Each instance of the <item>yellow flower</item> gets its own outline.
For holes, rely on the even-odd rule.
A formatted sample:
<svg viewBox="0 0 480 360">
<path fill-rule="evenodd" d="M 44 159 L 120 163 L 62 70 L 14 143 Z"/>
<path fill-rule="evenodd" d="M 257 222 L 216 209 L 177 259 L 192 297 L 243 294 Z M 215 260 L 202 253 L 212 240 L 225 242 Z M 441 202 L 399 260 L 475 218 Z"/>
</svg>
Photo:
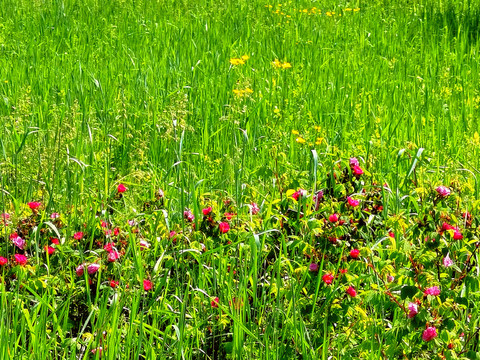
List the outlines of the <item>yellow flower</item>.
<svg viewBox="0 0 480 360">
<path fill-rule="evenodd" d="M 250 57 L 247 55 L 243 55 L 241 58 L 242 60 L 247 61 Z"/>
<path fill-rule="evenodd" d="M 284 69 L 287 69 L 292 67 L 292 65 L 290 63 L 286 62 L 285 62 L 280 66 Z"/>
<path fill-rule="evenodd" d="M 322 127 L 321 129 L 321 126 L 316 125 L 315 127 L 314 125 L 314 129 L 318 132 L 321 131 Z"/>
<path fill-rule="evenodd" d="M 282 63 L 277 59 L 275 59 L 272 63 L 272 65 L 278 68 L 282 67 Z"/>
<path fill-rule="evenodd" d="M 295 135 L 299 135 L 299 132 L 296 130 L 292 130 L 291 133 Z"/>
<path fill-rule="evenodd" d="M 360 11 L 360 8 L 357 8 L 353 9 L 354 12 L 356 12 Z"/>
<path fill-rule="evenodd" d="M 307 141 L 301 137 L 297 137 L 296 140 L 297 143 L 303 144 Z"/>
<path fill-rule="evenodd" d="M 245 88 L 247 89 L 233 89 L 233 93 L 238 97 L 243 97 L 249 94 L 253 93 L 253 90 L 249 88 Z"/>
<path fill-rule="evenodd" d="M 317 145 L 321 145 L 323 143 L 324 139 L 322 138 L 317 138 L 315 144 Z"/>
<path fill-rule="evenodd" d="M 345 8 L 344 11 L 352 11 L 352 8 Z"/>
<path fill-rule="evenodd" d="M 243 59 L 239 58 L 231 58 L 230 61 L 231 64 L 236 66 L 237 65 L 241 65 L 245 64 L 245 61 Z"/>
</svg>

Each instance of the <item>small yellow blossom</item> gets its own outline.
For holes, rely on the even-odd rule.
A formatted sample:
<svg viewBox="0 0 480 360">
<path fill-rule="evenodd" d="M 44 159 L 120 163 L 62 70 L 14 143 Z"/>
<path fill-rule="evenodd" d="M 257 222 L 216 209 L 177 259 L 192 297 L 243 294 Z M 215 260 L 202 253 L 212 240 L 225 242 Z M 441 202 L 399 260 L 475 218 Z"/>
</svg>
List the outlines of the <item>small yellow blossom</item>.
<svg viewBox="0 0 480 360">
<path fill-rule="evenodd" d="M 345 8 L 344 11 L 352 11 L 352 8 Z"/>
<path fill-rule="evenodd" d="M 324 139 L 325 138 L 317 138 L 315 144 L 317 145 L 321 145 L 323 143 Z"/>
<path fill-rule="evenodd" d="M 305 144 L 306 140 L 301 137 L 297 137 L 296 140 L 297 143 L 301 144 Z"/>
<path fill-rule="evenodd" d="M 250 57 L 247 55 L 243 55 L 241 58 L 242 60 L 247 61 Z"/>
<path fill-rule="evenodd" d="M 357 8 L 353 9 L 354 12 L 356 12 L 360 11 L 360 8 Z"/>
<path fill-rule="evenodd" d="M 294 135 L 299 135 L 299 132 L 297 130 L 293 130 L 290 132 Z"/>
<path fill-rule="evenodd" d="M 286 62 L 285 61 L 282 65 L 282 68 L 285 69 L 291 68 L 292 66 L 290 63 Z"/>
<path fill-rule="evenodd" d="M 279 68 L 283 65 L 282 64 L 278 59 L 275 59 L 272 63 L 272 65 L 278 68 Z"/>
<path fill-rule="evenodd" d="M 315 125 L 314 128 L 317 132 L 321 131 L 322 127 L 321 129 L 321 126 Z"/>
<path fill-rule="evenodd" d="M 231 58 L 230 61 L 231 64 L 236 66 L 237 65 L 241 65 L 245 64 L 245 61 L 243 59 L 239 58 Z"/>
<path fill-rule="evenodd" d="M 243 97 L 253 93 L 253 90 L 249 88 L 244 88 L 246 89 L 233 89 L 233 93 L 238 97 Z"/>
</svg>

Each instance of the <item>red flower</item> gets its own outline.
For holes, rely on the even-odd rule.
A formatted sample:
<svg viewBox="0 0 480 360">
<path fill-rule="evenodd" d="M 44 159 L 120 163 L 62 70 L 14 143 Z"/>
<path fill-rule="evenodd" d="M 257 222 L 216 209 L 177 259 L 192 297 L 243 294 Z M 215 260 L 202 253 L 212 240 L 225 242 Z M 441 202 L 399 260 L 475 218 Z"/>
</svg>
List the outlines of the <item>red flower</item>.
<svg viewBox="0 0 480 360">
<path fill-rule="evenodd" d="M 348 272 L 348 269 L 339 269 L 339 272 L 342 274 L 344 274 Z"/>
<path fill-rule="evenodd" d="M 121 184 L 119 184 L 117 188 L 118 193 L 122 193 L 126 192 L 127 188 L 126 189 L 125 185 Z"/>
<path fill-rule="evenodd" d="M 229 224 L 225 222 L 221 222 L 219 225 L 220 232 L 223 233 L 227 233 L 230 229 L 230 228 Z"/>
<path fill-rule="evenodd" d="M 459 240 L 463 239 L 463 234 L 462 236 L 461 232 L 457 229 L 454 230 L 454 234 L 453 236 L 454 240 Z"/>
<path fill-rule="evenodd" d="M 120 258 L 120 254 L 115 250 L 112 250 L 109 254 L 107 259 L 108 259 L 109 262 L 115 262 L 116 260 Z"/>
<path fill-rule="evenodd" d="M 350 256 L 355 259 L 359 257 L 359 253 L 360 253 L 358 249 L 352 249 L 350 252 Z"/>
<path fill-rule="evenodd" d="M 108 226 L 107 222 L 103 221 L 101 221 L 101 227 L 103 228 L 107 228 Z"/>
<path fill-rule="evenodd" d="M 113 231 L 114 235 L 114 236 L 118 236 L 120 231 L 121 230 L 117 227 L 113 229 L 115 230 Z"/>
<path fill-rule="evenodd" d="M 347 197 L 348 204 L 352 207 L 355 207 L 359 205 L 359 200 L 352 199 L 351 197 Z"/>
<path fill-rule="evenodd" d="M 105 244 L 105 245 L 103 249 L 108 252 L 111 252 L 115 246 L 115 243 L 113 242 L 112 242 Z"/>
<path fill-rule="evenodd" d="M 442 225 L 442 231 L 452 230 L 456 228 L 455 227 L 445 222 Z"/>
<path fill-rule="evenodd" d="M 353 173 L 355 176 L 359 176 L 363 174 L 364 173 L 362 169 L 357 165 L 356 164 L 353 168 Z"/>
<path fill-rule="evenodd" d="M 339 216 L 335 213 L 329 216 L 329 221 L 333 223 L 337 222 L 339 220 Z"/>
<path fill-rule="evenodd" d="M 195 218 L 193 212 L 192 214 L 191 210 L 185 210 L 184 213 L 184 217 L 187 221 L 192 222 L 193 222 Z"/>
<path fill-rule="evenodd" d="M 322 281 L 323 279 L 324 283 L 328 285 L 332 284 L 334 278 L 333 274 L 327 273 L 329 274 L 326 274 L 322 276 Z"/>
<path fill-rule="evenodd" d="M 211 306 L 214 308 L 218 308 L 219 304 L 219 297 L 215 297 L 211 302 Z"/>
<path fill-rule="evenodd" d="M 229 213 L 225 213 L 224 215 L 227 220 L 231 220 L 234 215 L 235 214 Z"/>
<path fill-rule="evenodd" d="M 352 297 L 356 297 L 357 294 L 354 288 L 355 287 L 350 286 L 346 291 L 346 293 Z"/>
<path fill-rule="evenodd" d="M 395 238 L 395 236 L 394 232 L 390 231 L 388 234 L 390 238 Z"/>
<path fill-rule="evenodd" d="M 83 232 L 76 232 L 73 237 L 75 238 L 73 239 L 80 240 L 83 238 L 84 234 Z"/>
<path fill-rule="evenodd" d="M 49 255 L 53 255 L 54 251 L 55 253 L 55 248 L 54 248 L 50 246 L 45 245 L 44 249 L 47 253 L 48 252 Z"/>
<path fill-rule="evenodd" d="M 28 260 L 26 256 L 24 255 L 18 254 L 16 254 L 14 255 L 15 261 L 18 265 L 25 266 L 27 264 Z"/>
<path fill-rule="evenodd" d="M 148 281 L 147 279 L 143 281 L 143 286 L 145 291 L 149 291 L 152 290 L 153 286 L 153 284 L 149 279 Z"/>
<path fill-rule="evenodd" d="M 4 257 L 1 257 L 0 255 L 0 266 L 3 266 L 7 264 L 8 263 L 8 259 Z"/>
<path fill-rule="evenodd" d="M 109 286 L 112 288 L 114 288 L 118 286 L 119 285 L 119 281 L 111 280 L 110 279 Z"/>
<path fill-rule="evenodd" d="M 31 202 L 27 203 L 27 204 L 31 210 L 36 211 L 39 207 L 40 209 L 41 204 L 40 202 Z"/>
<path fill-rule="evenodd" d="M 203 215 L 207 216 L 208 215 L 212 212 L 212 207 L 206 207 L 208 208 L 204 208 L 203 211 L 202 209 Z"/>
<path fill-rule="evenodd" d="M 52 244 L 59 245 L 60 241 L 59 243 L 59 239 L 55 238 L 51 238 L 51 240 Z"/>
</svg>

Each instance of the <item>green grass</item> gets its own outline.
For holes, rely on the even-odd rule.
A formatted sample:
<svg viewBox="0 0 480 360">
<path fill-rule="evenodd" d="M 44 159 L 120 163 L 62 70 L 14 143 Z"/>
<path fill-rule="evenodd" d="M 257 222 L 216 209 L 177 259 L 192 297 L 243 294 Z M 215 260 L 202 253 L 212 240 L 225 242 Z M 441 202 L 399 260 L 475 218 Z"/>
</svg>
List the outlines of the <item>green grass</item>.
<svg viewBox="0 0 480 360">
<path fill-rule="evenodd" d="M 94 357 L 90 351 L 99 346 L 106 348 L 102 358 L 155 359 L 234 358 L 238 359 L 435 358 L 440 352 L 449 358 L 473 357 L 478 349 L 477 313 L 478 269 L 476 256 L 479 158 L 480 73 L 479 56 L 480 1 L 294 1 L 278 3 L 260 0 L 208 1 L 3 0 L 0 9 L 0 211 L 12 214 L 11 224 L 1 227 L 0 255 L 11 259 L 16 250 L 8 238 L 16 230 L 27 240 L 28 267 L 0 267 L 1 292 L 0 303 L 0 358 L 73 359 Z M 407 307 L 410 297 L 400 293 L 403 285 L 425 287 L 434 281 L 446 289 L 461 281 L 440 300 L 428 300 L 435 310 L 423 311 L 413 325 L 386 293 L 385 276 L 396 274 L 392 294 Z M 122 230 L 114 242 L 125 252 L 118 263 L 108 265 L 101 219 Z M 439 248 L 426 248 L 422 239 L 435 233 L 445 220 L 464 229 L 464 240 L 452 243 L 452 234 L 442 233 Z M 361 222 L 358 234 L 347 224 L 343 230 L 333 230 L 322 221 L 335 211 Z M 100 261 L 103 266 L 91 286 L 74 272 L 79 263 Z M 422 343 L 420 329 L 437 318 L 443 319 L 437 343 Z M 340 179 L 350 157 L 356 156 L 365 172 L 361 180 Z M 384 210 L 352 211 L 344 206 L 346 196 L 353 194 L 368 206 L 381 204 Z M 440 278 L 436 267 L 449 250 L 459 268 Z M 326 288 L 320 274 L 337 271 L 348 264 L 348 273 Z M 229 234 L 219 235 L 216 226 L 226 212 L 234 213 Z M 452 188 L 451 201 L 438 201 L 433 188 L 442 184 Z M 62 239 L 54 255 L 46 259 L 43 248 L 53 236 Z M 318 211 L 312 210 L 314 192 L 324 188 L 327 198 Z M 362 290 L 356 299 L 343 299 L 346 283 Z M 289 196 L 299 188 L 309 189 L 306 201 L 294 202 Z M 361 248 L 363 261 L 347 262 L 351 247 Z M 212 224 L 202 220 L 202 209 L 212 205 L 215 214 Z M 43 208 L 33 217 L 25 203 L 40 200 Z M 195 231 L 182 215 L 187 207 L 195 214 Z M 332 251 L 328 236 L 347 237 Z M 474 216 L 470 228 L 460 216 L 467 208 Z M 142 291 L 143 279 L 154 279 L 154 291 Z M 247 208 L 252 201 L 261 207 L 260 215 L 252 216 Z M 244 65 L 230 65 L 230 59 L 248 55 Z M 307 270 L 313 260 L 321 267 L 317 276 Z M 129 188 L 122 198 L 115 190 L 120 182 Z M 71 237 L 80 230 L 87 234 L 79 244 Z M 276 68 L 272 61 L 290 62 L 291 68 Z M 151 243 L 150 250 L 140 251 L 141 238 Z M 121 281 L 117 290 L 109 288 L 109 279 Z M 58 221 L 48 218 L 54 210 L 62 215 Z M 170 240 L 170 230 L 179 233 L 177 243 Z M 212 309 L 211 300 L 219 296 L 220 307 Z M 390 229 L 396 233 L 395 242 L 385 237 Z M 240 97 L 233 90 L 253 90 Z M 426 264 L 423 270 L 414 268 L 415 261 Z M 391 191 L 374 187 L 387 182 Z M 159 189 L 165 190 L 165 200 L 156 196 Z M 125 224 L 134 218 L 138 223 L 133 228 Z M 445 346 L 455 342 L 454 352 Z"/>
</svg>

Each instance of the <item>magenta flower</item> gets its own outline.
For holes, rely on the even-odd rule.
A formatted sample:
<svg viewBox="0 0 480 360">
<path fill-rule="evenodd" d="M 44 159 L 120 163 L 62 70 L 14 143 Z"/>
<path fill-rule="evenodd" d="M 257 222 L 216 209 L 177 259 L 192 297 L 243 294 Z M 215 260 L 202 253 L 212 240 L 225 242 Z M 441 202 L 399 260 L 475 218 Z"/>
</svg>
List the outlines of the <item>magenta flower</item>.
<svg viewBox="0 0 480 360">
<path fill-rule="evenodd" d="M 422 335 L 422 339 L 427 342 L 433 340 L 438 335 L 437 332 L 436 328 L 432 326 L 433 327 L 427 327 L 424 331 Z"/>
<path fill-rule="evenodd" d="M 350 286 L 346 291 L 346 293 L 352 297 L 356 297 L 357 294 L 355 289 L 353 288 L 355 287 Z"/>
<path fill-rule="evenodd" d="M 318 190 L 314 197 L 315 203 L 315 211 L 318 211 L 320 203 L 324 196 L 324 194 L 323 190 Z"/>
<path fill-rule="evenodd" d="M 364 173 L 362 169 L 357 165 L 355 165 L 352 170 L 354 175 L 357 176 L 359 176 L 363 174 Z"/>
<path fill-rule="evenodd" d="M 322 275 L 322 281 L 327 285 L 331 285 L 334 279 L 334 275 L 330 273 L 329 273 Z"/>
<path fill-rule="evenodd" d="M 358 249 L 352 249 L 350 252 L 350 256 L 355 259 L 358 258 L 360 253 Z"/>
<path fill-rule="evenodd" d="M 0 266 L 3 266 L 7 264 L 8 263 L 8 259 L 4 257 L 1 257 L 0 255 Z"/>
<path fill-rule="evenodd" d="M 314 272 L 318 272 L 319 268 L 318 264 L 316 263 L 311 263 L 309 266 L 309 271 Z"/>
<path fill-rule="evenodd" d="M 411 302 L 410 304 L 409 302 L 408 309 L 409 309 L 408 318 L 413 318 L 417 313 L 418 315 L 418 305 L 415 303 Z"/>
<path fill-rule="evenodd" d="M 335 213 L 329 216 L 329 221 L 333 223 L 337 222 L 339 219 L 339 218 L 338 214 Z"/>
<path fill-rule="evenodd" d="M 88 265 L 87 270 L 88 274 L 91 275 L 95 274 L 100 268 L 100 266 L 101 265 L 93 263 L 95 264 L 92 264 Z"/>
<path fill-rule="evenodd" d="M 219 304 L 219 297 L 215 297 L 211 302 L 211 306 L 214 308 L 218 308 Z"/>
<path fill-rule="evenodd" d="M 84 265 L 86 264 L 82 264 L 78 266 L 77 265 L 76 272 L 77 276 L 83 276 L 84 272 Z"/>
<path fill-rule="evenodd" d="M 116 250 L 112 250 L 109 254 L 107 258 L 108 261 L 110 262 L 114 262 L 120 258 L 120 254 Z"/>
<path fill-rule="evenodd" d="M 434 287 L 427 288 L 425 289 L 424 294 L 427 295 L 437 296 L 440 295 L 440 290 L 438 286 L 432 286 Z"/>
<path fill-rule="evenodd" d="M 447 254 L 443 259 L 442 261 L 444 266 L 447 267 L 449 267 L 453 265 L 454 263 L 449 256 L 448 252 Z"/>
<path fill-rule="evenodd" d="M 453 236 L 454 240 L 459 240 L 463 239 L 463 236 L 459 229 L 454 229 L 454 234 Z"/>
<path fill-rule="evenodd" d="M 32 211 L 34 211 L 38 210 L 39 207 L 40 209 L 41 203 L 39 202 L 31 202 L 27 203 L 27 204 Z"/>
<path fill-rule="evenodd" d="M 122 183 L 118 185 L 117 189 L 118 193 L 122 193 L 126 192 L 127 189 L 124 184 L 122 184 Z"/>
<path fill-rule="evenodd" d="M 355 207 L 359 205 L 359 200 L 356 200 L 350 197 L 347 197 L 348 204 L 352 207 Z"/>
<path fill-rule="evenodd" d="M 221 222 L 219 225 L 220 232 L 223 233 L 227 233 L 230 229 L 230 228 L 229 224 L 225 222 Z"/>
<path fill-rule="evenodd" d="M 54 220 L 55 219 L 59 218 L 60 216 L 60 214 L 55 212 L 50 215 L 50 219 Z"/>
<path fill-rule="evenodd" d="M 349 164 L 351 168 L 356 167 L 354 166 L 359 166 L 359 162 L 358 162 L 357 158 L 353 157 L 349 159 Z"/>
<path fill-rule="evenodd" d="M 209 215 L 212 211 L 212 207 L 206 207 L 208 208 L 204 208 L 202 211 L 205 216 Z"/>
<path fill-rule="evenodd" d="M 76 232 L 73 237 L 75 238 L 73 239 L 80 240 L 83 238 L 84 234 L 83 232 Z"/>
<path fill-rule="evenodd" d="M 16 233 L 14 233 L 10 235 L 10 238 L 13 244 L 19 248 L 21 250 L 23 250 L 25 245 L 25 240 L 24 240 Z"/>
<path fill-rule="evenodd" d="M 28 260 L 26 256 L 24 255 L 18 254 L 16 254 L 14 255 L 15 261 L 18 265 L 25 266 L 27 264 Z"/>
<path fill-rule="evenodd" d="M 192 222 L 193 222 L 195 217 L 194 216 L 190 209 L 189 211 L 188 209 L 184 211 L 184 217 L 187 221 Z"/>
<path fill-rule="evenodd" d="M 441 198 L 445 198 L 449 196 L 451 192 L 449 188 L 445 186 L 440 186 L 436 188 L 436 190 L 438 194 Z"/>
<path fill-rule="evenodd" d="M 147 279 L 143 281 L 143 286 L 145 291 L 149 291 L 152 290 L 153 286 L 153 284 L 149 279 L 148 281 Z"/>
<path fill-rule="evenodd" d="M 255 202 L 252 202 L 250 205 L 250 211 L 252 215 L 254 215 L 258 214 L 260 210 L 258 206 Z"/>
<path fill-rule="evenodd" d="M 307 191 L 303 189 L 300 189 L 297 191 L 293 194 L 292 193 L 292 198 L 293 198 L 298 201 L 299 198 L 302 198 L 306 196 L 307 195 Z"/>
</svg>

